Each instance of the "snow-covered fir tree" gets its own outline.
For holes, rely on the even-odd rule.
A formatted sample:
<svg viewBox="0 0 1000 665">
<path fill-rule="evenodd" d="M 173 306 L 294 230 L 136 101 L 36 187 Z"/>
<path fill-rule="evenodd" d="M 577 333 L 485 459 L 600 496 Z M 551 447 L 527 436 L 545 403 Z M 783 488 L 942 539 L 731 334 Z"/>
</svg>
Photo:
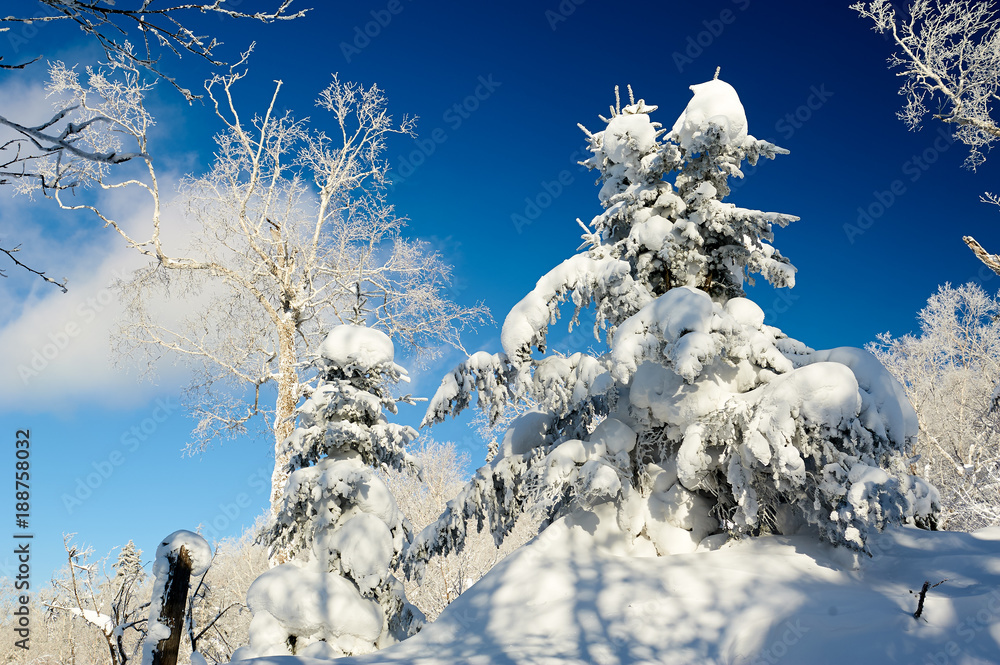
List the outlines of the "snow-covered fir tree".
<svg viewBox="0 0 1000 665">
<path fill-rule="evenodd" d="M 406 601 L 402 584 L 388 572 L 412 537 L 410 526 L 375 468 L 411 469 L 414 462 L 404 447 L 418 435 L 413 428 L 388 422 L 384 412 L 396 413 L 396 400 L 390 391 L 393 384 L 408 377 L 405 370 L 394 362 L 394 346 L 387 334 L 359 325 L 335 326 L 319 348 L 318 384 L 297 411 L 298 425 L 286 443 L 291 451 L 287 470 L 289 474 L 280 510 L 265 532 L 270 546 L 294 553 L 295 558 L 264 573 L 252 584 L 246 600 L 253 613 L 249 645 L 235 652 L 234 659 L 290 654 L 326 658 L 368 653 L 396 642 L 419 630 L 424 620 L 420 612 Z"/>
<path fill-rule="evenodd" d="M 788 152 L 748 134 L 746 114 L 734 88 L 717 79 L 691 87 L 695 95 L 669 131 L 650 118 L 656 108 L 630 97 L 628 106 L 614 105 L 602 131 L 589 133 L 591 157 L 585 164 L 600 174 L 602 212 L 586 229 L 584 250 L 547 273 L 507 316 L 501 333 L 502 353 L 475 353 L 445 378 L 430 405 L 423 424 L 434 424 L 470 405 L 477 390 L 479 406 L 496 419 L 510 403 L 532 398 L 539 406 L 512 422 L 497 456 L 482 468 L 436 522 L 419 534 L 409 552 L 410 566 L 418 571 L 428 556 L 462 548 L 468 517 L 489 522 L 496 539 L 502 539 L 520 510 L 539 509 L 548 521 L 588 513 L 628 535 L 626 553 L 664 555 L 717 545 L 728 537 L 811 528 L 828 541 L 863 551 L 869 530 L 929 516 L 936 510 L 936 490 L 904 471 L 916 432 L 916 417 L 901 387 L 868 352 L 857 349 L 813 350 L 765 324 L 763 310 L 744 296 L 743 284 L 756 273 L 776 287 L 793 287 L 795 268 L 772 246 L 773 228 L 797 220 L 795 216 L 742 208 L 726 201 L 729 177 L 743 177 L 742 164 Z M 545 335 L 568 298 L 575 305 L 571 328 L 584 308 L 593 307 L 596 336 L 607 344 L 603 355 L 549 353 Z"/>
<path fill-rule="evenodd" d="M 142 581 L 145 575 L 141 558 L 142 551 L 136 548 L 133 541 L 129 540 L 127 544 L 121 549 L 115 563 L 112 566 L 115 571 L 115 582 L 119 582 L 123 585 L 133 585 Z"/>
</svg>

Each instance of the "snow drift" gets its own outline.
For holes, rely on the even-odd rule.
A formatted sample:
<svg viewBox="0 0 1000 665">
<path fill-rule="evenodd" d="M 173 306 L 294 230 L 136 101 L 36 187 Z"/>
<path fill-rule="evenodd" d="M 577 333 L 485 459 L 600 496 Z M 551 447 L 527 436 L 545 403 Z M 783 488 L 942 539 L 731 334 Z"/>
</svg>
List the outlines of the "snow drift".
<svg viewBox="0 0 1000 665">
<path fill-rule="evenodd" d="M 578 663 L 605 665 L 740 665 L 790 663 L 841 665 L 848 663 L 919 663 L 979 665 L 1000 662 L 1000 529 L 991 529 L 971 534 L 923 531 L 908 527 L 893 527 L 871 538 L 873 556 L 856 559 L 845 550 L 820 543 L 814 534 L 760 537 L 728 542 L 717 549 L 660 557 L 621 556 L 612 552 L 626 540 L 615 524 L 613 510 L 601 507 L 558 521 L 529 544 L 508 557 L 446 609 L 436 621 L 405 642 L 375 654 L 335 661 L 340 665 L 391 663 L 419 665 L 530 665 Z M 319 665 L 323 661 L 291 657 L 256 659 L 253 665 Z M 928 593 L 921 620 L 913 617 L 921 584 L 949 580 Z"/>
</svg>

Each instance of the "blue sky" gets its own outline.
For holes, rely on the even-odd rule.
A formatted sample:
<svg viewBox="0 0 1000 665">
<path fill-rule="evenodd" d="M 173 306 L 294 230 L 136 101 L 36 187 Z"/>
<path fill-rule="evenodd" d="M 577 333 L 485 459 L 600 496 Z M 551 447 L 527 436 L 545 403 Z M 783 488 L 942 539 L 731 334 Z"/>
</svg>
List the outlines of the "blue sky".
<svg viewBox="0 0 1000 665">
<path fill-rule="evenodd" d="M 344 79 L 383 87 L 394 115 L 419 115 L 418 139 L 398 138 L 388 148 L 396 179 L 391 200 L 410 221 L 406 235 L 430 241 L 456 269 L 452 296 L 464 303 L 485 300 L 498 322 L 465 339 L 469 349 L 499 350 L 499 322 L 543 273 L 574 253 L 581 241 L 576 217 L 587 221 L 599 212 L 594 177 L 575 164 L 585 143 L 576 122 L 598 130 L 617 85 L 631 84 L 637 96 L 660 107 L 653 118 L 670 126 L 691 96 L 687 86 L 710 79 L 717 66 L 742 97 L 752 134 L 788 148 L 792 154 L 750 169 L 729 200 L 744 206 L 799 215 L 802 220 L 776 232 L 775 245 L 799 268 L 795 290 L 781 294 L 760 286 L 749 293 L 768 314 L 768 322 L 815 348 L 866 344 L 882 331 L 913 332 L 916 313 L 939 284 L 979 280 L 989 292 L 999 288 L 960 240 L 972 234 L 989 249 L 1000 250 L 996 211 L 977 200 L 997 179 L 992 161 L 974 173 L 960 169 L 967 150 L 947 140 L 933 121 L 912 133 L 898 120 L 897 78 L 884 65 L 892 47 L 842 3 L 747 0 L 630 3 L 627 7 L 599 0 L 475 3 L 460 7 L 406 0 L 324 2 L 305 19 L 271 26 L 203 18 L 198 26 L 223 38 L 226 58 L 256 40 L 242 99 L 244 107 L 263 111 L 277 79 L 284 81 L 277 105 L 323 124 L 313 100 L 335 71 Z M 181 454 L 193 424 L 178 403 L 184 374 L 169 369 L 153 384 L 108 370 L 105 327 L 114 309 L 105 271 L 120 248 L 115 238 L 88 218 L 56 214 L 50 202 L 0 197 L 0 239 L 24 242 L 23 259 L 72 279 L 68 295 L 12 269 L 0 286 L 6 306 L 0 317 L 0 435 L 12 475 L 15 429 L 31 429 L 35 582 L 42 582 L 62 562 L 62 533 L 74 533 L 101 554 L 132 539 L 150 557 L 159 538 L 179 528 L 203 527 L 217 538 L 238 533 L 265 509 L 272 454 L 266 436 L 227 442 L 192 458 Z M 218 124 L 207 107 L 186 105 L 175 92 L 163 86 L 151 102 L 159 123 L 151 151 L 178 174 L 207 168 Z M 92 65 L 97 55 L 74 29 L 44 26 L 13 39 L 0 33 L 0 53 L 7 62 L 24 53 Z M 0 76 L 0 106 L 5 114 L 35 117 L 44 106 L 31 84 L 45 73 L 40 66 Z M 25 381 L 17 369 L 69 324 L 83 328 L 36 377 Z M 486 452 L 462 421 L 431 431 L 437 439 L 454 439 L 478 463 Z M 415 373 L 415 393 L 429 396 L 459 356 L 454 353 Z M 179 62 L 166 54 L 162 65 L 196 88 L 207 71 L 189 58 Z M 416 425 L 422 410 L 403 406 L 401 420 Z M 275 3 L 247 0 L 239 5 L 255 9 Z M 13 496 L 3 514 L 13 521 Z"/>
</svg>

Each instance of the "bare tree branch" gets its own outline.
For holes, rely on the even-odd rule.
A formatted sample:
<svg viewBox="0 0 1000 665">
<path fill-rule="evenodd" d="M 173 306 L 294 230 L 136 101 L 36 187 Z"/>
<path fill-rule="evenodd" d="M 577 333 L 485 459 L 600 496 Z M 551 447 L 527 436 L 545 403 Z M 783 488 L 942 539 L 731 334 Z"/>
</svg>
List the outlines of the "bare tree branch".
<svg viewBox="0 0 1000 665">
<path fill-rule="evenodd" d="M 53 284 L 62 290 L 63 294 L 67 292 L 67 279 L 65 278 L 60 282 L 48 277 L 44 271 L 39 271 L 19 261 L 13 254 L 21 250 L 19 245 L 9 249 L 0 246 L 0 252 L 5 254 L 19 267 L 38 276 L 45 281 Z M 7 277 L 6 272 L 0 268 L 0 276 Z"/>
<path fill-rule="evenodd" d="M 113 3 L 85 2 L 77 0 L 37 0 L 53 14 L 29 17 L 19 16 L 0 17 L 0 31 L 9 30 L 11 24 L 26 23 L 73 22 L 87 35 L 99 43 L 108 57 L 126 57 L 135 65 L 170 83 L 190 102 L 201 97 L 183 87 L 160 67 L 156 48 L 161 47 L 179 58 L 185 53 L 194 55 L 215 66 L 225 65 L 213 55 L 222 42 L 208 35 L 196 35 L 181 16 L 195 13 L 220 15 L 238 19 L 250 19 L 266 23 L 302 18 L 308 10 L 290 11 L 291 0 L 282 0 L 275 11 L 250 13 L 229 9 L 222 1 L 182 3 L 153 7 L 151 0 L 142 0 L 140 6 L 134 9 L 120 8 Z M 144 51 L 137 55 L 127 44 L 132 31 L 138 31 Z M 5 68 L 22 68 L 29 63 L 5 66 Z"/>
<path fill-rule="evenodd" d="M 292 0 L 282 0 L 273 11 L 245 12 L 232 9 L 221 0 L 153 5 L 152 0 L 131 0 L 132 8 L 119 6 L 113 2 L 70 0 L 37 0 L 45 12 L 34 16 L 0 16 L 0 32 L 9 32 L 12 26 L 23 24 L 71 22 L 101 45 L 110 63 L 117 63 L 119 70 L 131 70 L 138 80 L 141 72 L 166 81 L 182 94 L 189 103 L 202 98 L 183 85 L 162 66 L 160 52 L 170 53 L 179 58 L 185 54 L 193 55 L 214 67 L 226 64 L 215 55 L 221 42 L 212 36 L 196 34 L 188 18 L 195 15 L 215 15 L 238 19 L 249 19 L 266 23 L 303 17 L 308 10 L 291 11 Z M 0 115 L 0 123 L 21 137 L 0 145 L 0 185 L 24 183 L 26 189 L 40 188 L 43 192 L 77 187 L 93 180 L 96 171 L 137 158 L 148 159 L 144 144 L 135 152 L 121 152 L 113 140 L 97 146 L 90 141 L 95 136 L 113 137 L 121 118 L 113 119 L 100 113 L 80 114 L 81 105 L 69 103 L 59 107 L 54 116 L 44 123 L 22 122 Z M 22 70 L 43 56 L 13 64 L 0 63 L 2 70 Z M 65 281 L 61 284 L 45 277 L 43 271 L 28 270 L 65 290 Z M 110 125 L 108 131 L 95 131 L 98 124 Z M 66 77 L 73 71 L 64 68 Z M 96 72 L 87 69 L 92 79 Z M 132 44 L 139 44 L 138 52 Z"/>
<path fill-rule="evenodd" d="M 964 236 L 963 240 L 973 252 L 978 259 L 997 274 L 1000 275 L 1000 256 L 994 255 L 987 252 L 975 239 L 970 236 Z"/>
</svg>

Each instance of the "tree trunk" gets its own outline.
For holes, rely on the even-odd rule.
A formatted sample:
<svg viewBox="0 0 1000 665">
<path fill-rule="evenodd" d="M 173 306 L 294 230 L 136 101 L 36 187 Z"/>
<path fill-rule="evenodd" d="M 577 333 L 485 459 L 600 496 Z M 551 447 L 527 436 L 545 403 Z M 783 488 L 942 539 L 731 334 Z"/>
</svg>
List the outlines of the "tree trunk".
<svg viewBox="0 0 1000 665">
<path fill-rule="evenodd" d="M 275 466 L 272 474 L 271 495 L 271 509 L 273 514 L 277 515 L 280 509 L 281 500 L 288 475 L 284 468 L 288 461 L 290 454 L 284 442 L 295 429 L 294 416 L 298 395 L 298 376 L 296 371 L 295 326 L 291 320 L 281 321 L 278 329 L 279 375 L 274 427 L 275 445 Z M 288 561 L 288 552 L 275 550 L 269 554 L 269 562 L 272 567 Z"/>
<path fill-rule="evenodd" d="M 150 665 L 176 665 L 185 616 L 192 564 L 188 550 L 182 546 L 177 553 L 168 555 L 170 570 L 163 594 L 162 600 L 154 598 L 152 602 L 162 602 L 158 622 L 169 627 L 170 633 L 167 638 L 159 641 L 154 648 Z"/>
</svg>

